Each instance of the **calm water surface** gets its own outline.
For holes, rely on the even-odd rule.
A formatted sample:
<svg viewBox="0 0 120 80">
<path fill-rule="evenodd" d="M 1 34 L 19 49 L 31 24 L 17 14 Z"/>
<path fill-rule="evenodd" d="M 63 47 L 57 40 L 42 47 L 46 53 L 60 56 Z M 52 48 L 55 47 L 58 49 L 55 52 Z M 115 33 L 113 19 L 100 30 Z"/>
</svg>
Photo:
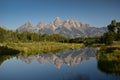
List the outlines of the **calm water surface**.
<svg viewBox="0 0 120 80">
<path fill-rule="evenodd" d="M 7 60 L 6 56 L 2 57 L 2 58 L 0 57 L 1 64 L 0 67 L 0 80 L 120 80 L 120 75 L 110 74 L 103 72 L 99 70 L 97 64 L 97 60 L 95 57 L 97 52 L 95 48 L 83 48 L 79 49 L 71 49 L 59 52 L 57 54 L 53 54 L 52 52 L 45 54 L 29 55 L 30 56 L 23 55 L 15 56 L 8 59 Z"/>
</svg>

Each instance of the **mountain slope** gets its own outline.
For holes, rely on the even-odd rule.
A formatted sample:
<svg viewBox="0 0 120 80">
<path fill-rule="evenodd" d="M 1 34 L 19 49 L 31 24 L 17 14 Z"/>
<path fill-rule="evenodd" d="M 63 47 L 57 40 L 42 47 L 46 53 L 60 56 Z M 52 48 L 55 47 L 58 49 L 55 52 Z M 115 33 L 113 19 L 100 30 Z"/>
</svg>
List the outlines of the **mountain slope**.
<svg viewBox="0 0 120 80">
<path fill-rule="evenodd" d="M 62 21 L 61 20 L 59 17 L 56 17 L 55 20 L 54 19 L 51 23 L 47 24 L 43 21 L 42 21 L 39 23 L 34 27 L 32 26 L 30 22 L 28 22 L 21 26 L 17 29 L 19 32 L 29 31 L 31 32 L 35 32 L 43 34 L 59 34 L 64 36 L 67 37 L 71 38 L 82 37 L 82 36 L 87 37 L 100 36 L 104 34 L 107 30 L 107 29 L 106 27 L 102 28 L 91 27 L 89 24 L 84 24 L 80 22 L 76 21 L 78 20 L 73 19 Z"/>
</svg>

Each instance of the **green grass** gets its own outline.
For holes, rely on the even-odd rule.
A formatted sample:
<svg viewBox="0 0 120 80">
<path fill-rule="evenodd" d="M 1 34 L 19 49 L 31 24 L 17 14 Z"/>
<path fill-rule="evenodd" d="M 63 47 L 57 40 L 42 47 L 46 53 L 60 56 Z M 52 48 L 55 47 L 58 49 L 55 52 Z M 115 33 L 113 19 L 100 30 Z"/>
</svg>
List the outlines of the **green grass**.
<svg viewBox="0 0 120 80">
<path fill-rule="evenodd" d="M 50 42 L 32 42 L 24 43 L 20 42 L 18 43 L 4 43 L 0 44 L 3 46 L 7 46 L 9 48 L 20 51 L 21 54 L 26 54 L 24 53 L 31 54 L 40 53 L 45 52 L 43 53 L 51 52 L 55 52 L 66 49 L 71 48 L 79 48 L 84 46 L 84 44 L 80 44 L 70 43 L 72 44 L 68 43 L 64 43 Z"/>
</svg>

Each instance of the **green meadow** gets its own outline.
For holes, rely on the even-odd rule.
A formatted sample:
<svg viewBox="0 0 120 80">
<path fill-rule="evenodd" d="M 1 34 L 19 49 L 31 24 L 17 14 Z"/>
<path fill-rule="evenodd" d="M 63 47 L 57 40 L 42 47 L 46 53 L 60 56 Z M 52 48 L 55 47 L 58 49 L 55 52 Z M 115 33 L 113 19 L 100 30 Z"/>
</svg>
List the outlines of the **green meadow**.
<svg viewBox="0 0 120 80">
<path fill-rule="evenodd" d="M 56 52 L 62 50 L 71 48 L 71 49 L 75 48 L 79 48 L 84 46 L 85 45 L 81 43 L 81 44 L 70 43 L 66 43 L 52 42 L 28 42 L 22 43 L 24 42 L 20 42 L 16 43 L 1 43 L 1 47 L 0 47 L 2 51 L 1 50 L 1 54 L 3 50 L 3 52 L 7 52 L 6 53 L 8 52 L 9 54 L 10 50 L 14 50 L 18 51 L 22 54 L 26 54 L 24 53 L 31 54 L 40 53 L 45 52 L 43 53 L 52 52 Z M 2 48 L 5 47 L 6 47 L 6 48 Z M 7 50 L 5 49 L 7 48 Z"/>
</svg>

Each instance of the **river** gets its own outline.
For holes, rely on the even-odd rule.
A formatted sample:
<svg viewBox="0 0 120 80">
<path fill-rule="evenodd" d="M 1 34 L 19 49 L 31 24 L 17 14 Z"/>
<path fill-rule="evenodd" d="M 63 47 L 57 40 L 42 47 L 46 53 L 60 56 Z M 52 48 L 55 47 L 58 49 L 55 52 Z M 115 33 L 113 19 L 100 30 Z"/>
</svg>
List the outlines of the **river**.
<svg viewBox="0 0 120 80">
<path fill-rule="evenodd" d="M 59 52 L 55 54 L 55 53 L 53 54 L 52 52 L 46 53 L 42 53 L 34 55 L 28 55 L 10 56 L 12 57 L 5 55 L 7 56 L 4 56 L 0 57 L 0 80 L 120 80 L 120 75 L 119 75 L 112 73 L 107 73 L 103 71 L 101 71 L 98 67 L 98 63 L 96 58 L 97 50 L 94 48 L 89 48 L 85 47 L 87 48 L 73 49 L 69 49 L 62 51 Z"/>
</svg>

